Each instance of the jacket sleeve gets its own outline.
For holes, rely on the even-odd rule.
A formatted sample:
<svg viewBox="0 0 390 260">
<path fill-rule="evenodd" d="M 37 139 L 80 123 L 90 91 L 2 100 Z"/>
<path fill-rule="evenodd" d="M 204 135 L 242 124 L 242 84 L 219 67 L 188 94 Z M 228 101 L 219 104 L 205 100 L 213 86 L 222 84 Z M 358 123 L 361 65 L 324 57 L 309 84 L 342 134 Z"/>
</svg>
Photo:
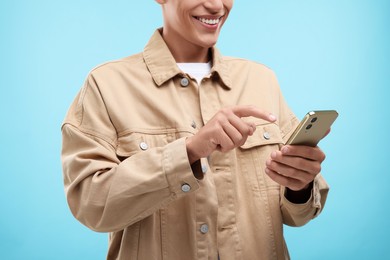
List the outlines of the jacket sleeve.
<svg viewBox="0 0 390 260">
<path fill-rule="evenodd" d="M 313 183 L 313 187 L 311 192 L 311 196 L 307 202 L 302 204 L 295 204 L 291 202 L 284 196 L 285 192 L 285 187 L 281 187 L 281 208 L 283 219 L 284 224 L 291 226 L 301 226 L 307 223 L 312 219 L 318 216 L 324 207 L 327 196 L 329 189 L 327 184 L 321 174 L 318 174 L 315 179 Z"/>
<path fill-rule="evenodd" d="M 320 214 L 325 204 L 325 203 L 329 189 L 329 187 L 321 174 L 318 174 L 314 180 L 310 198 L 305 204 L 296 204 L 289 201 L 285 196 L 285 187 L 281 186 L 280 191 L 281 196 L 280 203 L 283 221 L 284 224 L 292 226 L 302 226 Z M 279 92 L 279 109 L 280 113 L 279 116 L 280 128 L 283 138 L 284 144 L 299 123 L 299 121 L 289 107 L 280 91 L 278 82 L 274 73 L 271 73 L 271 83 Z"/>
<path fill-rule="evenodd" d="M 70 108 L 62 128 L 63 143 L 62 150 L 62 160 L 65 191 L 68 203 L 72 213 L 77 219 L 92 230 L 103 232 L 111 232 L 120 230 L 152 214 L 160 208 L 181 197 L 191 193 L 199 188 L 198 180 L 195 178 L 188 160 L 184 137 L 161 147 L 150 148 L 146 151 L 137 153 L 121 161 L 116 153 L 116 131 L 111 122 L 98 88 L 90 77 Z"/>
</svg>

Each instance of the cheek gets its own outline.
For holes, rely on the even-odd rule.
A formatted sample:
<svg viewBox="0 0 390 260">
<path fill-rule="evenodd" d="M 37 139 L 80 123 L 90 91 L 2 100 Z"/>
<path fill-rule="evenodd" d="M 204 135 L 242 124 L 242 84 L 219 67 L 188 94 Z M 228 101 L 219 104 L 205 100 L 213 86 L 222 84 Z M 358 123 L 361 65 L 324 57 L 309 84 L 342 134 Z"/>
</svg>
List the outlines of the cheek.
<svg viewBox="0 0 390 260">
<path fill-rule="evenodd" d="M 181 13 L 177 13 L 176 16 L 175 22 L 177 23 L 176 26 L 182 28 L 182 30 L 186 30 L 191 23 L 191 15 L 187 13 L 183 13 L 183 12 Z"/>
<path fill-rule="evenodd" d="M 233 5 L 234 1 L 232 0 L 225 0 L 224 3 L 224 5 L 228 12 L 233 8 Z"/>
</svg>

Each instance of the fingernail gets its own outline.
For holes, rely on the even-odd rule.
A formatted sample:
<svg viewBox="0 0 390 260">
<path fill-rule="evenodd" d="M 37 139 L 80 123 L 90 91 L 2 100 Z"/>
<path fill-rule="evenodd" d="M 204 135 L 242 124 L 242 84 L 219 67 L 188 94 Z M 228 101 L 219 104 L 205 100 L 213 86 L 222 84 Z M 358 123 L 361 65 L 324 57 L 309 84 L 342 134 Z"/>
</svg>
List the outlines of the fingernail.
<svg viewBox="0 0 390 260">
<path fill-rule="evenodd" d="M 271 158 L 275 158 L 276 156 L 276 151 L 273 151 L 271 154 Z"/>
<path fill-rule="evenodd" d="M 271 121 L 276 121 L 277 119 L 275 115 L 271 114 L 270 113 L 269 118 Z"/>
<path fill-rule="evenodd" d="M 284 146 L 281 150 L 281 151 L 283 154 L 287 154 L 289 150 L 288 147 Z"/>
</svg>

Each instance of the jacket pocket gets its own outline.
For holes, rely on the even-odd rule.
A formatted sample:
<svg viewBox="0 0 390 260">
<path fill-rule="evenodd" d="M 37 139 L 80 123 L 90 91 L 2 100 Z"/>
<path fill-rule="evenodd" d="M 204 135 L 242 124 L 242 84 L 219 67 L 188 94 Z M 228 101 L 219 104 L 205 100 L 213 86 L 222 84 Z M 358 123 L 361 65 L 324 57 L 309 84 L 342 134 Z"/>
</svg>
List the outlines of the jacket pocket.
<svg viewBox="0 0 390 260">
<path fill-rule="evenodd" d="M 247 179 L 248 183 L 252 190 L 259 191 L 279 188 L 279 185 L 275 182 L 267 175 L 265 173 L 266 161 L 274 150 L 279 150 L 283 142 L 282 136 L 278 125 L 270 123 L 268 124 L 257 125 L 255 133 L 251 136 L 249 136 L 246 142 L 239 148 L 239 153 L 241 172 L 244 173 Z"/>
</svg>

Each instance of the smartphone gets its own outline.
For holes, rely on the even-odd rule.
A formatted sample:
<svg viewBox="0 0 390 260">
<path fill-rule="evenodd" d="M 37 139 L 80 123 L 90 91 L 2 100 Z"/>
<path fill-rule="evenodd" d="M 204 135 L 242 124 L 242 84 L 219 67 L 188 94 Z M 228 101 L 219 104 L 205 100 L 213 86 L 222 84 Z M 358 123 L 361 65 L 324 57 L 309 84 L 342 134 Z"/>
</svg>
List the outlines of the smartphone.
<svg viewBox="0 0 390 260">
<path fill-rule="evenodd" d="M 297 145 L 304 145 L 311 146 L 315 147 L 324 136 L 338 116 L 338 112 L 334 110 L 322 110 L 318 111 L 312 111 L 308 112 L 302 120 L 286 143 L 286 144 Z"/>
</svg>

